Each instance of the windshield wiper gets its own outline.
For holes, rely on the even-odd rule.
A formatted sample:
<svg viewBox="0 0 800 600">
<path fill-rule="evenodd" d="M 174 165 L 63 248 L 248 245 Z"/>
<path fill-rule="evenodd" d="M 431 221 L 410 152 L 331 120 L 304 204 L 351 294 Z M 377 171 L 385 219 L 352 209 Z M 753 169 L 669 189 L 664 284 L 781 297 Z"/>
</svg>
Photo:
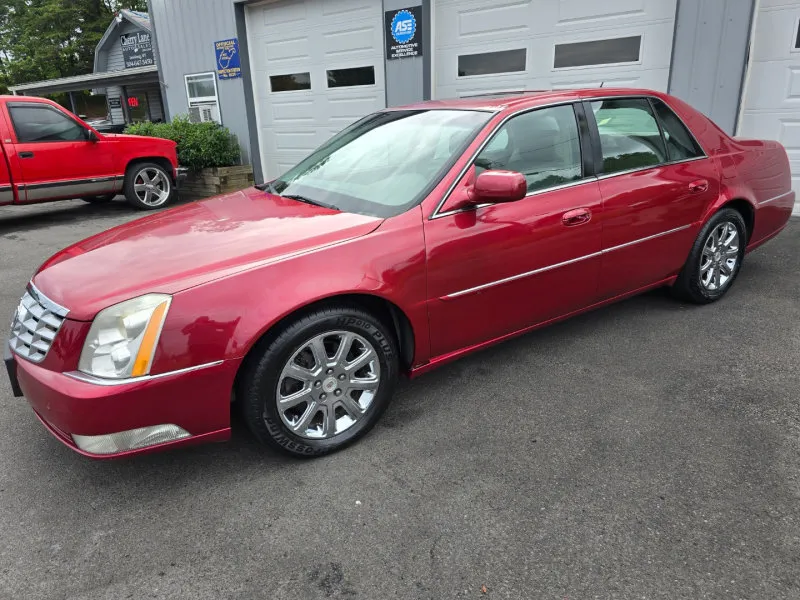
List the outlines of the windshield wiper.
<svg viewBox="0 0 800 600">
<path fill-rule="evenodd" d="M 294 194 L 284 194 L 286 195 L 281 195 L 281 197 L 290 199 L 313 205 L 335 210 L 340 210 L 332 205 L 326 204 L 309 198 L 305 196 Z"/>
<path fill-rule="evenodd" d="M 277 193 L 272 183 L 273 182 L 264 182 L 266 183 L 255 185 L 254 187 L 262 191 L 266 191 L 270 193 L 278 195 L 277 194 Z"/>
</svg>

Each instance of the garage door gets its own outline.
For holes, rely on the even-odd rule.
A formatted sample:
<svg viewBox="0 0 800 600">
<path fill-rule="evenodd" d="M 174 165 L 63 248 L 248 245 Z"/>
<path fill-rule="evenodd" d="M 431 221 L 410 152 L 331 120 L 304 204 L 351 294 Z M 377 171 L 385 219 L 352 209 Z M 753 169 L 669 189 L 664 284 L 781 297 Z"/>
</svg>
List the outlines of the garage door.
<svg viewBox="0 0 800 600">
<path fill-rule="evenodd" d="M 800 34 L 797 29 L 800 22 L 800 2 L 787 3 L 787 0 L 762 0 L 758 11 L 742 115 L 737 135 L 744 137 L 778 140 L 785 146 L 791 162 L 793 177 L 793 189 L 800 194 Z M 794 212 L 800 215 L 800 204 L 796 204 Z"/>
<path fill-rule="evenodd" d="M 631 86 L 667 90 L 677 0 L 528 0 L 494 3 L 483 0 L 435 0 L 435 93 L 437 98 L 457 97 L 502 91 L 606 86 Z"/>
<path fill-rule="evenodd" d="M 381 3 L 373 0 L 293 0 L 247 7 L 246 18 L 262 166 L 266 179 L 279 176 L 340 130 L 366 114 L 385 107 Z"/>
</svg>

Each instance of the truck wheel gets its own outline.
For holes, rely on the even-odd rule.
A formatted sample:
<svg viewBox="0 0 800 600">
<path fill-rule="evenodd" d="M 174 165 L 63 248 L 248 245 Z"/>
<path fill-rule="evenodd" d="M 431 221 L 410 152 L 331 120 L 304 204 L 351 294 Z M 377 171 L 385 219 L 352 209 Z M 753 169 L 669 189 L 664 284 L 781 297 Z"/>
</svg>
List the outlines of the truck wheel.
<svg viewBox="0 0 800 600">
<path fill-rule="evenodd" d="M 129 203 L 141 210 L 154 210 L 164 207 L 171 201 L 174 194 L 174 187 L 171 177 L 163 167 L 155 163 L 143 162 L 130 166 L 126 173 L 124 185 L 124 193 Z"/>
<path fill-rule="evenodd" d="M 85 202 L 92 203 L 104 203 L 108 202 L 112 200 L 116 197 L 116 194 L 107 194 L 107 195 L 88 197 L 82 198 Z"/>
</svg>

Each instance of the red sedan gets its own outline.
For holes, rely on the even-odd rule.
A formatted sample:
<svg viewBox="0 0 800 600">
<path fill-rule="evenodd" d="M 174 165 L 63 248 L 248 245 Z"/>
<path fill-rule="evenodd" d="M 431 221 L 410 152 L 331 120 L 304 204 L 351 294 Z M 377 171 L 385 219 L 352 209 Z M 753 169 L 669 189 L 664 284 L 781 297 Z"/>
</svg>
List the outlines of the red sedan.
<svg viewBox="0 0 800 600">
<path fill-rule="evenodd" d="M 510 337 L 659 286 L 668 286 L 683 300 L 701 304 L 719 300 L 734 283 L 746 253 L 778 234 L 788 221 L 795 200 L 786 151 L 776 142 L 734 139 L 680 100 L 651 91 L 598 89 L 434 102 L 376 112 L 343 131 L 286 174 L 263 186 L 180 207 L 91 237 L 51 257 L 35 274 L 16 311 L 6 359 L 15 393 L 25 395 L 43 424 L 61 441 L 83 454 L 102 458 L 228 438 L 232 400 L 258 439 L 296 455 L 317 457 L 364 436 L 385 410 L 401 372 L 412 376 Z"/>
</svg>

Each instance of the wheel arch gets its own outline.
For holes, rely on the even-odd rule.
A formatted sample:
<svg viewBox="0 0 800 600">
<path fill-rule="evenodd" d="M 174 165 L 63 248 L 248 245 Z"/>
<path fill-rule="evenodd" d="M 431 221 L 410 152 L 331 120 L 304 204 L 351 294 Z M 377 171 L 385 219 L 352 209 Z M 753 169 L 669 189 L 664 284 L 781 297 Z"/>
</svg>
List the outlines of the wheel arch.
<svg viewBox="0 0 800 600">
<path fill-rule="evenodd" d="M 741 214 L 745 222 L 747 230 L 747 244 L 752 238 L 755 225 L 755 208 L 751 202 L 743 198 L 733 198 L 720 206 L 718 210 L 726 208 L 732 208 Z"/>
<path fill-rule="evenodd" d="M 297 307 L 271 324 L 252 340 L 245 354 L 237 375 L 237 388 L 239 376 L 254 357 L 274 340 L 289 323 L 316 310 L 338 306 L 355 305 L 370 313 L 383 322 L 394 334 L 399 347 L 401 368 L 406 372 L 410 371 L 414 358 L 416 335 L 410 320 L 404 311 L 393 302 L 381 296 L 369 293 L 357 292 L 336 294 L 312 301 L 302 306 Z"/>
<path fill-rule="evenodd" d="M 174 185 L 174 169 L 170 160 L 163 156 L 150 156 L 146 157 L 139 157 L 131 158 L 127 163 L 125 167 L 125 175 L 136 165 L 142 163 L 154 163 L 162 167 L 170 177 L 170 178 Z"/>
</svg>

